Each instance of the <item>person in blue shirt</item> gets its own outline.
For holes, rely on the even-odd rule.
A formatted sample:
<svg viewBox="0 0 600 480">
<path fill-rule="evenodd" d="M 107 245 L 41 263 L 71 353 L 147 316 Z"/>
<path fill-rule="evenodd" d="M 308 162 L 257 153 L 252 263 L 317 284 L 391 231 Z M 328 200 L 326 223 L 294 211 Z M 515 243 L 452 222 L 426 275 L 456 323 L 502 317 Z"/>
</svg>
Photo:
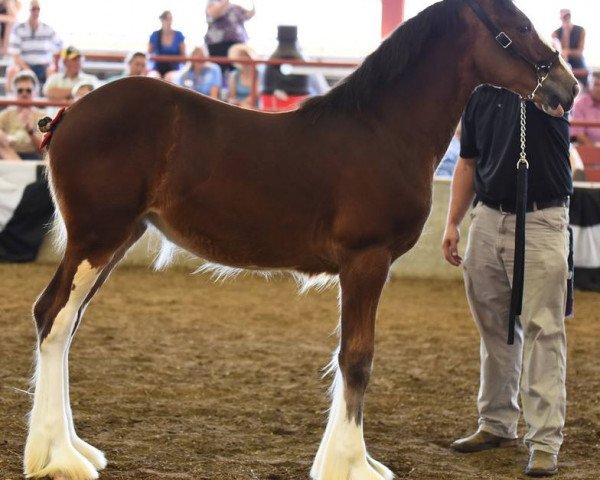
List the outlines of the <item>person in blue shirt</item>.
<svg viewBox="0 0 600 480">
<path fill-rule="evenodd" d="M 152 55 L 177 55 L 186 56 L 185 38 L 182 32 L 172 29 L 172 24 L 173 18 L 170 11 L 164 11 L 159 17 L 162 25 L 161 29 L 152 33 L 149 40 L 148 53 Z M 154 63 L 153 69 L 159 77 L 173 82 L 181 66 L 181 62 L 177 61 L 163 61 Z"/>
<path fill-rule="evenodd" d="M 260 68 L 256 67 L 257 82 L 256 82 L 254 95 L 256 100 L 252 104 L 252 89 L 255 66 L 250 64 L 236 62 L 236 60 L 254 60 L 256 57 L 254 50 L 247 45 L 242 43 L 231 46 L 228 52 L 228 57 L 233 61 L 234 69 L 229 75 L 228 80 L 228 102 L 246 108 L 256 108 L 259 93 L 262 89 L 262 83 L 263 72 Z"/>
<path fill-rule="evenodd" d="M 182 86 L 192 89 L 201 94 L 215 98 L 219 98 L 220 89 L 222 85 L 222 74 L 221 69 L 216 63 L 205 61 L 193 61 L 190 65 L 183 73 L 180 77 L 178 83 Z M 206 59 L 208 56 L 204 47 L 196 47 L 190 56 L 195 59 Z"/>
<path fill-rule="evenodd" d="M 451 141 L 435 173 L 435 176 L 447 178 L 452 178 L 460 153 L 460 124 L 459 124 Z"/>
</svg>

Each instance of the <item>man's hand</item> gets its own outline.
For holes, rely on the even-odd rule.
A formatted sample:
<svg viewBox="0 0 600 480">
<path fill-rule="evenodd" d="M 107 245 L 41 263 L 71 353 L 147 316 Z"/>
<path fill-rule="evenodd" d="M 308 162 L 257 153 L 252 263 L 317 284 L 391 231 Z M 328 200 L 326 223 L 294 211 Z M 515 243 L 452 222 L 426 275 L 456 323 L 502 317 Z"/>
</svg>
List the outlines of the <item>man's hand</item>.
<svg viewBox="0 0 600 480">
<path fill-rule="evenodd" d="M 458 253 L 458 244 L 460 240 L 460 231 L 458 225 L 454 224 L 448 223 L 445 230 L 442 243 L 442 252 L 445 259 L 453 266 L 460 266 L 462 262 L 462 257 Z"/>
</svg>

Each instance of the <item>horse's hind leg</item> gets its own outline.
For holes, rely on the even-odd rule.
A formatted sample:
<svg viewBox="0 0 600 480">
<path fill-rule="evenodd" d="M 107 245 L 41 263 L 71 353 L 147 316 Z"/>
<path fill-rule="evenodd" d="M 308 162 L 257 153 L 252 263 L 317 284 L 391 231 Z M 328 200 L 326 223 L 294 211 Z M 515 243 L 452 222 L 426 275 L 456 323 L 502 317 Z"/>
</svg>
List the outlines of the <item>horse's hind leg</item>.
<svg viewBox="0 0 600 480">
<path fill-rule="evenodd" d="M 147 226 L 141 222 L 135 229 L 129 239 L 116 251 L 108 264 L 102 268 L 99 275 L 87 297 L 78 311 L 75 325 L 66 348 L 67 354 L 65 354 L 63 362 L 64 388 L 65 404 L 68 427 L 71 441 L 76 450 L 91 462 L 96 469 L 100 470 L 106 467 L 107 462 L 104 455 L 101 451 L 79 438 L 75 430 L 70 402 L 69 383 L 68 350 L 69 352 L 71 342 L 80 323 L 86 308 L 94 295 L 104 283 L 114 268 L 122 259 L 133 244 L 135 244 L 145 231 Z"/>
<path fill-rule="evenodd" d="M 27 477 L 42 477 L 46 476 L 71 480 L 90 480 L 98 477 L 96 467 L 102 467 L 106 464 L 102 453 L 77 438 L 73 425 L 71 411 L 68 401 L 68 351 L 74 331 L 91 296 L 108 274 L 107 269 L 114 267 L 116 257 L 122 246 L 130 241 L 132 233 L 116 245 L 97 245 L 90 247 L 69 243 L 62 261 L 53 279 L 36 303 L 34 313 L 38 331 L 38 337 L 34 400 L 25 452 L 24 470 Z"/>
<path fill-rule="evenodd" d="M 375 320 L 377 307 L 382 289 L 386 281 L 390 264 L 390 254 L 383 249 L 364 252 L 356 255 L 342 267 L 340 273 L 341 295 L 341 339 L 337 359 L 334 383 L 332 391 L 332 402 L 327 426 L 311 470 L 311 477 L 316 480 L 389 480 L 393 478 L 391 471 L 368 455 L 363 436 L 363 412 L 364 396 L 370 376 L 374 351 Z"/>
</svg>

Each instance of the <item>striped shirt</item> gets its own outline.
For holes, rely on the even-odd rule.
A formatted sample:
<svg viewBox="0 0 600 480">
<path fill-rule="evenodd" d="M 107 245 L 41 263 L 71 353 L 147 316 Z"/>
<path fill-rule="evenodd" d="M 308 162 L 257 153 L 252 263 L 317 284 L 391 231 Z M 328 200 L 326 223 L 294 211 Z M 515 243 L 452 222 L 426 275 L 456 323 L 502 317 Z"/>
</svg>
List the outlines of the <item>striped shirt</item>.
<svg viewBox="0 0 600 480">
<path fill-rule="evenodd" d="M 14 55 L 19 54 L 28 65 L 47 65 L 51 63 L 53 54 L 59 52 L 62 47 L 62 42 L 54 30 L 45 23 L 39 22 L 37 30 L 33 31 L 28 21 L 15 25 L 10 38 L 9 53 Z"/>
</svg>

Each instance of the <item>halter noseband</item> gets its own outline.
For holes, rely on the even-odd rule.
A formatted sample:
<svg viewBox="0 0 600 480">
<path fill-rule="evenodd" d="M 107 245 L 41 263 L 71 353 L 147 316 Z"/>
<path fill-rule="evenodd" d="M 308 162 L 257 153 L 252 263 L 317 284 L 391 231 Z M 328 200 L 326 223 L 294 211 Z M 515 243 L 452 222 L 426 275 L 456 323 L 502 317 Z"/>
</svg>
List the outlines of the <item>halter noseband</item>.
<svg viewBox="0 0 600 480">
<path fill-rule="evenodd" d="M 493 35 L 502 48 L 512 53 L 522 59 L 534 69 L 538 79 L 537 84 L 532 93 L 526 97 L 531 101 L 539 88 L 541 88 L 551 69 L 558 58 L 559 52 L 555 51 L 553 55 L 549 60 L 541 61 L 536 63 L 516 49 L 510 37 L 505 32 L 501 31 L 483 10 L 479 4 L 473 0 L 464 0 L 467 4 Z"/>
</svg>

